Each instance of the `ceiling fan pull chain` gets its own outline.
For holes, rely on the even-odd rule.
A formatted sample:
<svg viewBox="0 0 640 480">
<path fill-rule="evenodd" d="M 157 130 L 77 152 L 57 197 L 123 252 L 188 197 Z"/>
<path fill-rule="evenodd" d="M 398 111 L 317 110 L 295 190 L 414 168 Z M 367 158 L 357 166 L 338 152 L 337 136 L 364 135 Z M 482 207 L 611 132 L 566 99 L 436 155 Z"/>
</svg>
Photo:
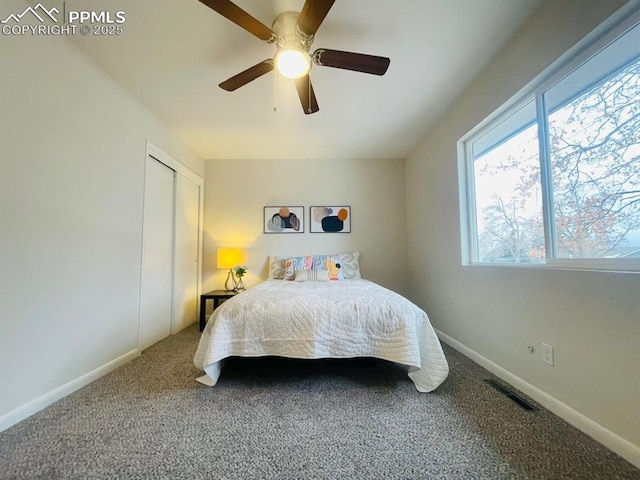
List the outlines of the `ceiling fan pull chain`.
<svg viewBox="0 0 640 480">
<path fill-rule="evenodd" d="M 274 104 L 273 108 L 274 112 L 276 112 L 278 108 L 277 105 L 277 81 L 278 73 L 276 72 L 274 72 L 274 96 L 273 101 L 274 99 Z"/>
<path fill-rule="evenodd" d="M 310 75 L 307 75 L 308 85 L 308 113 L 312 113 L 311 102 L 311 88 Z"/>
</svg>

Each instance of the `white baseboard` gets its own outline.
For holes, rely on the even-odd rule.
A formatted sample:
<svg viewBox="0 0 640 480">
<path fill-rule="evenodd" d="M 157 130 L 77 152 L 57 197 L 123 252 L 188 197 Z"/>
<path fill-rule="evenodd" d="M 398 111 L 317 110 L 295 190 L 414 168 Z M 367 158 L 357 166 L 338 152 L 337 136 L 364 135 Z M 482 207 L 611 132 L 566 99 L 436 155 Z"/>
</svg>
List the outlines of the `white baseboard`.
<svg viewBox="0 0 640 480">
<path fill-rule="evenodd" d="M 459 351 L 477 363 L 530 397 L 555 414 L 637 467 L 640 468 L 640 447 L 628 441 L 589 418 L 573 409 L 564 403 L 524 380 L 483 356 L 472 350 L 456 340 L 440 331 L 436 330 L 438 337 L 453 348 Z"/>
<path fill-rule="evenodd" d="M 39 397 L 24 404 L 0 417 L 0 432 L 5 430 L 28 417 L 50 405 L 60 399 L 114 370 L 140 355 L 140 350 L 135 349 L 81 376 Z"/>
</svg>

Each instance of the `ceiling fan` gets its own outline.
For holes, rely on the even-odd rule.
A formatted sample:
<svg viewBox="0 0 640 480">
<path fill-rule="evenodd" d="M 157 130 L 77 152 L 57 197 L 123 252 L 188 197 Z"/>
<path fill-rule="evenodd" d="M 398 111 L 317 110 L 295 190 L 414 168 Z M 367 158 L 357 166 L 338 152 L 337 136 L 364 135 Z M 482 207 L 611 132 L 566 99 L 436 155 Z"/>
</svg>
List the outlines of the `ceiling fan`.
<svg viewBox="0 0 640 480">
<path fill-rule="evenodd" d="M 390 63 L 389 58 L 344 51 L 320 48 L 309 54 L 315 34 L 336 0 L 306 0 L 301 12 L 285 12 L 277 16 L 270 28 L 240 8 L 229 0 L 198 0 L 239 26 L 262 40 L 276 45 L 277 50 L 273 59 L 267 59 L 222 82 L 218 86 L 227 91 L 233 91 L 243 86 L 276 68 L 284 76 L 293 79 L 305 114 L 316 113 L 319 109 L 309 74 L 312 64 L 316 65 L 344 69 L 376 75 L 384 75 Z"/>
</svg>

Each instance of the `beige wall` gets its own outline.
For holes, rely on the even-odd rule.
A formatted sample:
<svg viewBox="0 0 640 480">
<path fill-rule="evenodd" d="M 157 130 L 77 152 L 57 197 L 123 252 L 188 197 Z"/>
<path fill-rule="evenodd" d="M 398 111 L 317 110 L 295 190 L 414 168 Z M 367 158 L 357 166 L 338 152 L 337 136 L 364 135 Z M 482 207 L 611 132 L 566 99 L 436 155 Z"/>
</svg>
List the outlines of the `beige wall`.
<svg viewBox="0 0 640 480">
<path fill-rule="evenodd" d="M 137 349 L 145 150 L 147 139 L 204 176 L 204 162 L 133 98 L 64 37 L 22 35 L 3 37 L 0 42 L 0 159 L 2 163 L 0 171 L 0 430 L 22 415 L 31 413 L 70 389 L 69 384 Z M 16 0 L 5 0 L 5 11 L 21 12 L 27 4 Z"/>
<path fill-rule="evenodd" d="M 620 452 L 640 463 L 640 347 L 640 274 L 477 266 L 461 267 L 461 243 L 456 142 L 473 127 L 517 92 L 563 53 L 624 3 L 620 1 L 584 0 L 553 0 L 546 2 L 480 75 L 407 160 L 407 202 L 409 250 L 411 274 L 410 297 L 428 311 L 435 327 L 465 348 L 520 380 L 549 405 Z M 555 347 L 556 367 L 543 364 L 540 345 L 543 341 Z M 538 345 L 538 353 L 530 356 L 526 347 L 529 342 Z"/>
<path fill-rule="evenodd" d="M 295 255 L 360 251 L 362 276 L 399 292 L 404 291 L 406 268 L 406 235 L 404 162 L 383 160 L 345 160 L 341 161 L 313 160 L 261 160 L 231 161 L 207 160 L 206 167 L 204 265 L 203 283 L 204 290 L 222 288 L 227 273 L 216 270 L 216 247 L 221 246 L 241 246 L 247 248 L 249 273 L 245 278 L 247 287 L 267 277 L 267 256 L 272 255 Z M 309 233 L 309 205 L 351 205 L 352 219 L 352 234 L 338 233 L 331 234 Z M 305 207 L 305 234 L 263 234 L 263 206 L 289 205 Z"/>
</svg>

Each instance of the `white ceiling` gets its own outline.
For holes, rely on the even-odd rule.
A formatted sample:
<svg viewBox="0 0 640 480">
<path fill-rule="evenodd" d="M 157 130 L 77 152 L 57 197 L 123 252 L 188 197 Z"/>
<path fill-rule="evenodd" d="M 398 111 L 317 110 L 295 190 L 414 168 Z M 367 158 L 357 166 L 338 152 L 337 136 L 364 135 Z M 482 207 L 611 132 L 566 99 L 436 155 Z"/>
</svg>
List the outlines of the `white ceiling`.
<svg viewBox="0 0 640 480">
<path fill-rule="evenodd" d="M 312 49 L 322 47 L 390 57 L 389 71 L 382 77 L 326 67 L 314 66 L 311 76 L 320 112 L 304 116 L 293 82 L 270 73 L 233 92 L 225 92 L 217 86 L 220 82 L 273 55 L 274 47 L 258 39 L 196 0 L 101 0 L 91 4 L 93 10 L 125 11 L 124 35 L 107 37 L 74 35 L 70 38 L 98 64 L 205 159 L 347 158 L 404 158 L 411 152 L 432 123 L 439 117 L 540 2 L 533 0 L 337 0 L 317 33 Z M 269 27 L 277 13 L 284 10 L 301 10 L 304 0 L 236 0 L 236 4 Z M 87 0 L 66 0 L 65 9 L 87 10 Z"/>
</svg>

